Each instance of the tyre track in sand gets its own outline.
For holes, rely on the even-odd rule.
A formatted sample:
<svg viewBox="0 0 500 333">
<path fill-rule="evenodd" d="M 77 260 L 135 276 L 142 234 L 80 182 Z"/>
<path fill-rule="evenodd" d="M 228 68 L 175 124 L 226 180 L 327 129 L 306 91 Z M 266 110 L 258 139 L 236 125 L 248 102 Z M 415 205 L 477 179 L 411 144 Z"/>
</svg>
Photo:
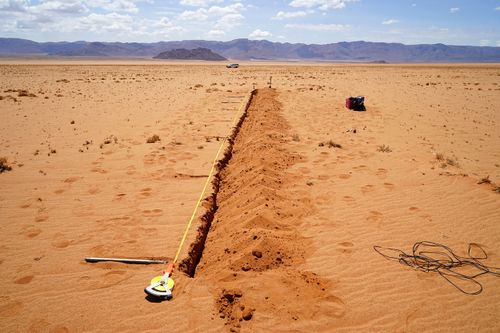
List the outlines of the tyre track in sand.
<svg viewBox="0 0 500 333">
<path fill-rule="evenodd" d="M 295 190 L 293 185 L 306 182 L 301 175 L 290 173 L 289 168 L 301 161 L 302 157 L 289 151 L 287 147 L 290 143 L 289 126 L 282 115 L 281 104 L 276 100 L 277 92 L 272 89 L 258 89 L 254 94 L 233 143 L 229 159 L 219 170 L 217 192 L 214 199 L 211 219 L 198 266 L 191 269 L 191 274 L 206 280 L 214 297 L 215 307 L 214 320 L 223 320 L 229 331 L 252 330 L 312 330 L 334 324 L 335 319 L 344 316 L 345 308 L 343 301 L 331 293 L 331 283 L 312 272 L 301 270 L 300 266 L 312 251 L 312 242 L 300 234 L 303 218 L 313 211 L 313 205 L 307 192 Z"/>
</svg>

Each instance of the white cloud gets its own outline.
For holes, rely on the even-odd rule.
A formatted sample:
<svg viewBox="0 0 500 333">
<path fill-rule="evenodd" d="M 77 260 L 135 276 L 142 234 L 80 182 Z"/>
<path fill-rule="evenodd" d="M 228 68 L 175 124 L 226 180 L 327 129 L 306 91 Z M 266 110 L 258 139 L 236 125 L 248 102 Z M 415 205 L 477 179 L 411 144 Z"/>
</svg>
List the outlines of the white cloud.
<svg viewBox="0 0 500 333">
<path fill-rule="evenodd" d="M 257 29 L 252 32 L 252 33 L 249 34 L 249 38 L 258 39 L 262 39 L 267 38 L 273 36 L 271 35 L 273 34 L 268 31 L 264 31 L 259 29 Z"/>
<path fill-rule="evenodd" d="M 215 37 L 215 38 L 224 36 L 225 35 L 225 31 L 219 30 L 211 30 L 206 34 L 210 37 Z"/>
<path fill-rule="evenodd" d="M 205 21 L 208 19 L 208 15 L 204 9 L 200 9 L 196 11 L 185 11 L 178 16 L 178 19 L 182 21 L 200 22 Z"/>
<path fill-rule="evenodd" d="M 206 21 L 216 21 L 213 23 L 226 26 L 225 25 L 233 23 L 239 25 L 244 18 L 241 12 L 245 9 L 243 5 L 238 3 L 223 7 L 217 6 L 213 6 L 209 8 L 200 8 L 195 11 L 185 11 L 178 16 L 178 19 L 182 21 L 189 21 L 193 22 Z"/>
<path fill-rule="evenodd" d="M 224 1 L 222 0 L 181 0 L 180 3 L 180 4 L 185 6 L 202 7 L 207 7 L 211 5 L 212 4 L 218 3 L 222 3 Z"/>
<path fill-rule="evenodd" d="M 459 11 L 461 9 L 457 7 L 452 7 L 454 8 L 450 8 L 450 13 L 455 13 Z"/>
<path fill-rule="evenodd" d="M 229 15 L 225 15 L 218 19 L 214 26 L 214 29 L 228 31 L 237 26 L 240 26 L 243 22 L 245 18 L 242 14 L 227 14 Z"/>
<path fill-rule="evenodd" d="M 151 0 L 85 0 L 81 1 L 77 0 L 68 0 L 64 1 L 54 0 L 42 0 L 35 4 L 32 2 L 24 0 L 0 0 L 0 9 L 4 12 L 26 12 L 33 15 L 50 13 L 57 14 L 74 15 L 88 13 L 92 9 L 96 9 L 111 12 L 119 12 L 138 13 L 138 8 L 136 3 L 141 2 L 148 2 Z"/>
<path fill-rule="evenodd" d="M 487 39 L 483 39 L 479 41 L 479 45 L 482 46 L 487 46 L 491 45 L 491 41 Z"/>
<path fill-rule="evenodd" d="M 495 8 L 495 10 L 500 11 L 500 6 L 499 6 Z"/>
<path fill-rule="evenodd" d="M 212 37 L 219 37 L 224 35 L 232 29 L 241 25 L 245 19 L 242 13 L 246 8 L 240 3 L 234 3 L 227 6 L 212 6 L 208 8 L 199 8 L 194 11 L 185 11 L 177 16 L 177 20 L 183 22 L 190 22 L 191 26 L 196 25 L 199 29 L 201 23 L 206 30 L 200 34 Z"/>
<path fill-rule="evenodd" d="M 145 19 L 138 19 L 128 15 L 124 15 L 115 13 L 101 14 L 93 13 L 76 21 L 71 25 L 65 24 L 68 32 L 85 31 L 91 31 L 101 35 L 110 34 L 115 35 L 118 39 L 122 38 L 139 37 L 149 37 L 154 36 L 160 38 L 165 38 L 174 34 L 183 33 L 185 29 L 172 22 L 167 18 L 163 17 L 157 20 Z"/>
<path fill-rule="evenodd" d="M 355 2 L 359 0 L 294 0 L 289 3 L 290 6 L 298 8 L 319 8 L 320 10 L 339 9 L 345 8 L 347 3 L 351 2 Z"/>
<path fill-rule="evenodd" d="M 0 10 L 4 12 L 22 12 L 26 11 L 26 6 L 27 8 L 29 4 L 26 0 L 0 0 Z"/>
<path fill-rule="evenodd" d="M 293 29 L 307 30 L 314 31 L 345 31 L 350 29 L 350 25 L 336 24 L 286 24 L 284 28 Z"/>
<path fill-rule="evenodd" d="M 399 20 L 393 19 L 388 19 L 390 20 L 383 21 L 382 24 L 385 25 L 390 25 L 394 24 L 399 23 Z"/>
<path fill-rule="evenodd" d="M 179 34 L 184 32 L 187 30 L 182 27 L 172 22 L 166 17 L 163 17 L 159 20 L 149 20 L 139 21 L 138 24 L 140 27 L 140 33 L 145 35 L 150 34 L 157 36 L 164 37 L 168 37 L 174 34 Z"/>
<path fill-rule="evenodd" d="M 53 0 L 43 1 L 35 5 L 31 5 L 30 2 L 22 0 L 0 0 L 0 10 L 5 13 L 25 13 L 35 15 L 42 13 L 64 14 L 68 15 L 75 14 L 80 14 L 88 12 L 88 9 L 83 2 L 74 0 L 62 1 L 57 1 Z"/>
<path fill-rule="evenodd" d="M 90 31 L 99 33 L 108 32 L 120 32 L 131 31 L 132 29 L 133 18 L 128 15 L 123 15 L 115 13 L 103 14 L 99 14 L 94 13 L 82 18 L 76 22 L 73 26 L 68 27 L 70 31 L 73 30 Z"/>
<path fill-rule="evenodd" d="M 280 11 L 271 19 L 280 20 L 292 18 L 303 17 L 307 15 L 308 13 L 304 11 L 300 11 L 288 12 Z"/>
<path fill-rule="evenodd" d="M 38 12 L 48 12 L 73 15 L 80 14 L 88 12 L 88 8 L 80 1 L 46 1 L 39 4 L 40 5 L 33 6 L 29 8 L 33 13 Z"/>
<path fill-rule="evenodd" d="M 213 6 L 208 9 L 208 13 L 215 15 L 238 14 L 246 8 L 240 3 L 236 3 L 231 5 L 223 7 L 217 6 Z"/>
</svg>

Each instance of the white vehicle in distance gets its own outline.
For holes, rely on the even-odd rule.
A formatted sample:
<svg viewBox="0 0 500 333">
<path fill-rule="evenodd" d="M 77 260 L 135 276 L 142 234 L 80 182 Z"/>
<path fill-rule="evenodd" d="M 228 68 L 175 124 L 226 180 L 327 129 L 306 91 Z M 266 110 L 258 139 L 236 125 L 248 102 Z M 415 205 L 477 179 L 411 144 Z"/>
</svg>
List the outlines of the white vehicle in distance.
<svg viewBox="0 0 500 333">
<path fill-rule="evenodd" d="M 226 68 L 238 68 L 239 66 L 239 64 L 237 64 L 233 63 L 235 64 L 230 64 L 226 65 Z"/>
</svg>

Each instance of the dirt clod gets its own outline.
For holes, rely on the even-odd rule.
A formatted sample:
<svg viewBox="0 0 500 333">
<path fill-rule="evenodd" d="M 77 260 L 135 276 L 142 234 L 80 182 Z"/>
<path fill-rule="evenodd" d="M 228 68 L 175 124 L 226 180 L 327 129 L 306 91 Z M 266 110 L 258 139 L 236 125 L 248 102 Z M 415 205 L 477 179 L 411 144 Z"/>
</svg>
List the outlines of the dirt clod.
<svg viewBox="0 0 500 333">
<path fill-rule="evenodd" d="M 258 250 L 254 250 L 251 252 L 253 253 L 251 254 L 257 258 L 262 258 L 262 252 Z"/>
<path fill-rule="evenodd" d="M 157 142 L 161 140 L 159 136 L 155 134 L 148 138 L 146 142 L 149 143 L 153 143 Z"/>
<path fill-rule="evenodd" d="M 7 158 L 3 157 L 0 157 L 0 173 L 2 173 L 6 171 L 11 171 L 12 169 L 13 168 L 9 166 L 7 162 Z"/>
<path fill-rule="evenodd" d="M 255 310 L 250 308 L 246 308 L 248 309 L 243 310 L 242 314 L 242 318 L 246 321 L 252 320 L 253 314 Z"/>
</svg>

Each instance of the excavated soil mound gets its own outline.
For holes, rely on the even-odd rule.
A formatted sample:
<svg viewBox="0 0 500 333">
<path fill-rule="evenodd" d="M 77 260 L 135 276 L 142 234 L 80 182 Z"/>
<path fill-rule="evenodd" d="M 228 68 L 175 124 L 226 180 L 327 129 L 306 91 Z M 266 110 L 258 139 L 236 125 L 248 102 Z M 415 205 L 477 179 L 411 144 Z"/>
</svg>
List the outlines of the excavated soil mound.
<svg viewBox="0 0 500 333">
<path fill-rule="evenodd" d="M 330 293 L 328 283 L 314 273 L 300 270 L 300 265 L 311 250 L 311 242 L 300 234 L 301 219 L 312 211 L 309 196 L 293 189 L 295 183 L 303 180 L 300 175 L 292 174 L 286 171 L 302 158 L 287 150 L 289 126 L 283 117 L 281 105 L 277 100 L 277 92 L 272 89 L 257 90 L 247 110 L 247 114 L 233 145 L 232 158 L 220 174 L 220 184 L 216 202 L 217 209 L 210 228 L 201 260 L 196 271 L 196 277 L 201 276 L 211 281 L 211 288 L 220 316 L 232 332 L 242 329 L 277 329 L 283 321 L 295 323 L 296 329 L 320 327 L 330 318 L 344 315 L 344 303 Z"/>
</svg>

